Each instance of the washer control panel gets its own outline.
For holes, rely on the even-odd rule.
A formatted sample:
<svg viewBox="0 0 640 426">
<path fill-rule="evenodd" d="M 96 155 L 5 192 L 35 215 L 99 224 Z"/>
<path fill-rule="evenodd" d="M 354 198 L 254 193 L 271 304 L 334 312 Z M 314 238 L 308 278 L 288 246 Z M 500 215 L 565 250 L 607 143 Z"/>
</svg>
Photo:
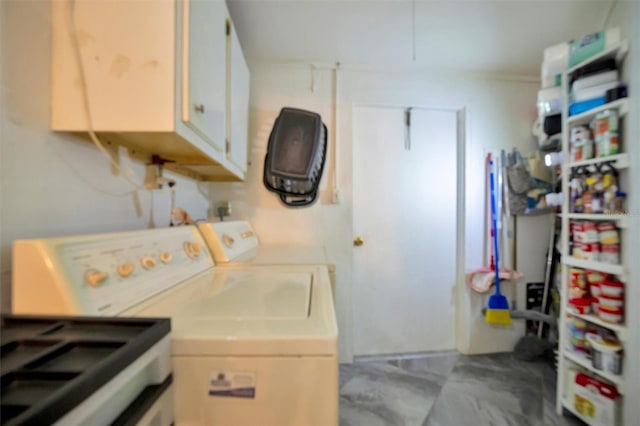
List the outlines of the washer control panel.
<svg viewBox="0 0 640 426">
<path fill-rule="evenodd" d="M 248 221 L 225 221 L 227 222 L 204 223 L 197 224 L 212 252 L 217 263 L 224 263 L 245 260 L 253 255 L 258 246 L 258 239 L 251 226 Z"/>
<path fill-rule="evenodd" d="M 52 286 L 46 290 L 61 292 L 59 299 L 67 302 L 67 306 L 62 309 L 68 314 L 116 315 L 152 296 L 179 284 L 191 277 L 214 266 L 212 257 L 197 229 L 192 226 L 179 227 L 88 236 L 37 240 L 24 240 L 18 245 L 21 249 L 13 253 L 20 258 L 19 264 L 44 264 L 52 266 L 45 268 L 34 268 L 48 271 L 44 275 L 28 281 L 15 283 L 21 287 L 21 294 L 28 294 L 23 287 L 33 285 L 32 292 L 39 290 L 34 286 Z M 38 259 L 24 259 L 29 256 L 42 258 Z"/>
</svg>

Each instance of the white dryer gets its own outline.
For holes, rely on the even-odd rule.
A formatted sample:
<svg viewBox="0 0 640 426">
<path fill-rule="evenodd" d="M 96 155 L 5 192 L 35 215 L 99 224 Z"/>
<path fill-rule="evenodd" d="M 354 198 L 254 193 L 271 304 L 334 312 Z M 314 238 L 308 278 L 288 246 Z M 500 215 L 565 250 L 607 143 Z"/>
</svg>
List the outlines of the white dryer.
<svg viewBox="0 0 640 426">
<path fill-rule="evenodd" d="M 23 240 L 14 242 L 13 313 L 170 317 L 172 324 L 172 356 L 175 392 L 174 404 L 176 425 L 336 425 L 338 421 L 338 382 L 337 327 L 327 268 L 321 265 L 217 267 L 198 230 L 194 227 L 178 227 L 153 230 L 38 240 Z"/>
<path fill-rule="evenodd" d="M 327 267 L 329 274 L 333 293 L 335 294 L 335 265 L 329 262 L 325 248 L 321 246 L 297 245 L 264 245 L 260 243 L 256 233 L 249 222 L 240 220 L 236 221 L 204 222 L 197 224 L 206 242 L 213 254 L 217 266 L 282 265 L 323 265 Z"/>
</svg>

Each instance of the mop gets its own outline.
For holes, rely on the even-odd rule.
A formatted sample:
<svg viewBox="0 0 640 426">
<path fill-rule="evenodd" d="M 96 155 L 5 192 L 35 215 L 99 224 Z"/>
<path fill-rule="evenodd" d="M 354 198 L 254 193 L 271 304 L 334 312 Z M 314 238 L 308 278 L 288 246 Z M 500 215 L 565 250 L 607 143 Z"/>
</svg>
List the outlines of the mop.
<svg viewBox="0 0 640 426">
<path fill-rule="evenodd" d="M 489 291 L 495 280 L 495 271 L 497 270 L 494 259 L 494 248 L 491 244 L 491 254 L 489 266 L 485 266 L 474 270 L 468 275 L 468 282 L 472 289 L 479 293 L 485 293 Z M 513 280 L 523 278 L 522 274 L 516 271 L 512 271 L 508 269 L 503 268 L 498 271 L 500 279 L 509 279 Z M 485 172 L 487 188 L 491 182 L 489 182 L 492 161 L 491 152 L 487 156 Z M 489 233 L 487 229 L 491 223 L 490 235 L 492 239 L 497 232 L 496 227 L 489 218 L 485 230 L 485 239 Z M 491 195 L 487 189 L 486 198 L 485 211 L 490 215 L 490 210 L 489 206 Z M 486 263 L 486 251 L 485 253 L 485 265 Z"/>
<path fill-rule="evenodd" d="M 490 159 L 490 179 L 491 201 L 492 221 L 494 230 L 493 235 L 493 241 L 495 260 L 495 293 L 489 298 L 485 318 L 487 323 L 499 325 L 511 325 L 511 320 L 508 302 L 505 296 L 501 294 L 500 289 L 499 257 L 498 244 L 498 238 L 496 212 L 496 193 L 494 183 L 493 161 Z"/>
</svg>

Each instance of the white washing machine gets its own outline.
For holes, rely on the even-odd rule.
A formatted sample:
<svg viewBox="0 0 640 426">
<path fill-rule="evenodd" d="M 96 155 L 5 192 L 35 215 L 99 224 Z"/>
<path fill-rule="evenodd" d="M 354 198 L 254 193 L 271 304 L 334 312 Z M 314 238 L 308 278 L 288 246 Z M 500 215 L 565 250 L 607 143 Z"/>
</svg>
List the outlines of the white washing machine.
<svg viewBox="0 0 640 426">
<path fill-rule="evenodd" d="M 335 265 L 329 262 L 325 248 L 321 246 L 283 245 L 262 245 L 249 221 L 236 221 L 208 222 L 199 223 L 198 226 L 213 254 L 216 265 L 221 266 L 280 265 L 323 265 L 327 267 L 329 273 L 332 290 L 335 295 Z"/>
<path fill-rule="evenodd" d="M 114 316 L 170 317 L 172 324 L 172 359 L 175 391 L 174 404 L 176 425 L 336 425 L 338 421 L 338 382 L 337 327 L 327 267 L 320 265 L 289 265 L 217 267 L 199 231 L 194 227 L 177 227 L 153 230 L 38 240 L 15 241 L 13 252 L 13 312 L 24 314 L 72 314 Z"/>
</svg>

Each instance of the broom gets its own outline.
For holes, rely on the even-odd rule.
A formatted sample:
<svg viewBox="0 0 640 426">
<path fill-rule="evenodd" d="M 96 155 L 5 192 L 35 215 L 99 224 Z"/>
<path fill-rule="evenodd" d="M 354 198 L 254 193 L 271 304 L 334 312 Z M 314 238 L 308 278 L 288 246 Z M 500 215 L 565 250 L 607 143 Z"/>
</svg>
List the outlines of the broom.
<svg viewBox="0 0 640 426">
<path fill-rule="evenodd" d="M 490 261 L 489 266 L 480 267 L 470 272 L 468 278 L 468 282 L 471 288 L 477 292 L 482 293 L 489 291 L 491 286 L 495 280 L 494 276 L 496 269 L 494 254 L 493 239 L 495 231 L 493 226 L 491 226 L 492 221 L 491 214 L 491 203 L 490 180 L 492 157 L 491 153 L 488 152 L 485 163 L 485 209 L 486 217 L 484 233 L 484 237 L 489 238 L 491 246 L 490 251 Z M 498 270 L 502 279 L 518 279 L 522 277 L 522 274 L 516 271 L 503 268 Z M 487 265 L 487 253 L 485 250 L 484 255 L 484 264 Z"/>
<path fill-rule="evenodd" d="M 499 259 L 498 246 L 498 238 L 496 214 L 496 195 L 494 185 L 493 161 L 491 159 L 490 164 L 490 182 L 492 219 L 494 232 L 493 232 L 495 263 L 495 286 L 496 290 L 494 294 L 489 297 L 487 309 L 485 315 L 486 322 L 490 324 L 503 325 L 511 325 L 511 320 L 508 302 L 505 296 L 500 293 Z"/>
</svg>

